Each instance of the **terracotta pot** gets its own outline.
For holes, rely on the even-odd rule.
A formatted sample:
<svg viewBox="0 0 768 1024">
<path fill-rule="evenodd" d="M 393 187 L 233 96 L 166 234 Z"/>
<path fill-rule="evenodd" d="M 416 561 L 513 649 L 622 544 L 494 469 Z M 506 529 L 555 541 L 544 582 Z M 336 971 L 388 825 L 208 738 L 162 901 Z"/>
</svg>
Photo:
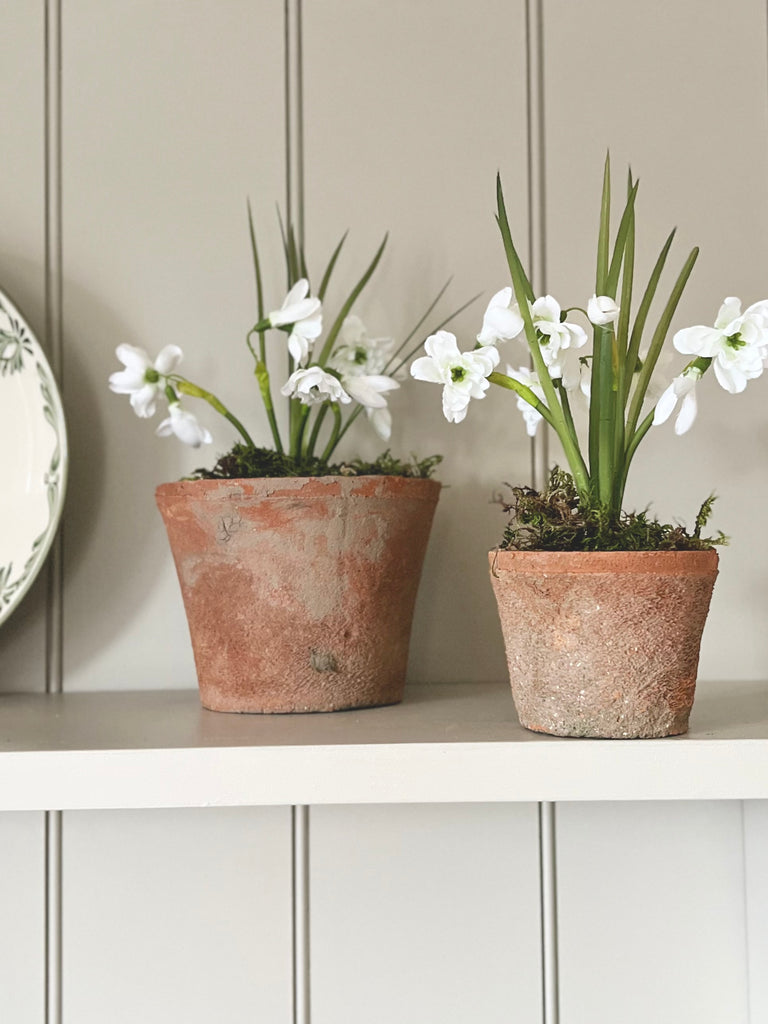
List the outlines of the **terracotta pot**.
<svg viewBox="0 0 768 1024">
<path fill-rule="evenodd" d="M 563 736 L 622 738 L 658 737 L 686 733 L 695 688 L 700 642 L 717 572 L 718 556 L 714 550 L 687 552 L 594 552 L 493 551 L 489 555 L 492 582 L 500 614 L 513 695 L 521 724 L 530 730 Z"/>
<path fill-rule="evenodd" d="M 190 481 L 160 485 L 155 493 L 173 552 L 191 634 L 202 704 L 210 710 L 265 713 L 327 711 L 392 704 L 402 700 L 413 608 L 440 484 L 430 480 L 374 476 Z"/>
</svg>

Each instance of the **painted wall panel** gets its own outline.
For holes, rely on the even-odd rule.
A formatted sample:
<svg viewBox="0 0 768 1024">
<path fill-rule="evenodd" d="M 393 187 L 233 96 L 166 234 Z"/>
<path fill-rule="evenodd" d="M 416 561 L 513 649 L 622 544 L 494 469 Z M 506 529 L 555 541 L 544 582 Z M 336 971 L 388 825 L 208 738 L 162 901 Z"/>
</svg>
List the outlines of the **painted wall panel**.
<svg viewBox="0 0 768 1024">
<path fill-rule="evenodd" d="M 351 228 L 348 249 L 336 272 L 339 286 L 329 299 L 339 303 L 343 284 L 349 289 L 387 229 L 391 235 L 384 261 L 358 307 L 373 336 L 406 337 L 449 275 L 456 275 L 443 309 L 446 315 L 480 290 L 485 295 L 452 326 L 462 349 L 473 348 L 488 297 L 506 283 L 504 254 L 494 221 L 496 170 L 502 168 L 509 183 L 511 213 L 523 237 L 527 237 L 526 114 L 524 3 L 499 0 L 447 7 L 439 2 L 348 3 L 328 0 L 304 5 L 305 155 L 307 248 L 310 260 L 320 267 L 345 228 Z M 482 403 L 473 403 L 463 424 L 449 425 L 442 415 L 439 387 L 408 380 L 391 401 L 394 422 L 391 447 L 397 454 L 442 452 L 446 457 L 438 477 L 449 486 L 441 495 L 415 618 L 409 674 L 418 681 L 488 680 L 504 674 L 502 643 L 488 577 L 486 552 L 499 541 L 506 520 L 492 500 L 506 481 L 528 480 L 530 449 L 512 400 L 496 388 Z M 373 456 L 384 446 L 364 424 L 345 451 Z M 420 333 L 421 341 L 440 320 L 433 315 Z"/>
<path fill-rule="evenodd" d="M 282 4 L 203 1 L 191 5 L 173 0 L 104 5 L 94 0 L 68 0 L 64 6 L 64 126 L 63 188 L 66 381 L 72 407 L 79 411 L 72 424 L 73 474 L 67 530 L 65 613 L 65 682 L 67 688 L 194 686 L 192 656 L 176 579 L 153 494 L 155 485 L 214 461 L 235 439 L 229 426 L 206 407 L 194 409 L 215 434 L 215 444 L 198 452 L 153 434 L 162 414 L 149 423 L 135 418 L 126 398 L 108 393 L 108 373 L 120 368 L 113 351 L 119 342 L 142 346 L 154 354 L 171 342 L 186 352 L 181 371 L 215 392 L 243 418 L 255 421 L 255 437 L 267 440 L 244 336 L 257 318 L 245 200 L 250 193 L 258 221 L 269 219 L 283 187 Z"/>
<path fill-rule="evenodd" d="M 44 109 L 44 70 L 45 66 L 43 4 L 30 4 L 22 0 L 10 0 L 4 7 L 4 35 L 3 58 L 0 64 L 0 93 L 3 97 L 3 159 L 0 163 L 0 221 L 2 228 L 0 247 L 0 285 L 22 312 L 41 343 L 45 348 L 44 231 L 44 152 L 45 132 Z M 45 639 L 46 599 L 45 572 L 43 568 L 41 576 L 12 615 L 0 629 L 0 691 L 38 691 L 45 689 Z"/>
<path fill-rule="evenodd" d="M 766 874 L 766 863 L 768 859 L 768 801 L 751 801 L 743 803 L 744 828 L 746 919 L 747 923 L 750 1020 L 751 1024 L 768 1019 L 768 976 L 764 967 L 768 961 L 768 878 Z"/>
<path fill-rule="evenodd" d="M 220 1020 L 233 1024 L 250 1024 L 254 1019 L 286 1024 L 291 1017 L 290 821 L 287 808 L 141 812 L 69 813 L 64 816 L 64 1024 L 85 1024 L 182 1021 L 199 1024 Z"/>
<path fill-rule="evenodd" d="M 324 807 L 311 809 L 310 884 L 312 983 L 312 1019 L 315 1024 L 392 1024 L 421 1024 L 427 1020 L 458 1024 L 477 1019 L 489 1024 L 540 1019 L 537 811 L 535 805 L 406 805 L 389 807 Z"/>
<path fill-rule="evenodd" d="M 42 1019 L 45 995 L 44 892 L 44 815 L 36 813 L 7 813 L 0 815 L 0 1019 L 19 1024 L 38 1024 Z"/>
<path fill-rule="evenodd" d="M 748 1024 L 744 871 L 740 805 L 734 801 L 681 803 L 563 804 L 557 807 L 558 887 L 562 1024 L 611 1024 L 619 1018 L 623 1024 L 676 1024 L 683 1019 L 703 1024 Z"/>
<path fill-rule="evenodd" d="M 746 305 L 767 295 L 768 239 L 768 92 L 766 84 L 766 6 L 758 0 L 729 5 L 693 0 L 572 4 L 559 0 L 544 3 L 549 289 L 565 303 L 582 305 L 593 289 L 602 164 L 608 147 L 616 170 L 615 193 L 622 190 L 628 162 L 641 181 L 637 207 L 639 280 L 645 280 L 669 230 L 677 224 L 678 233 L 662 285 L 666 295 L 693 244 L 701 245 L 701 254 L 671 330 L 694 324 L 712 324 L 725 295 L 739 295 Z M 702 500 L 714 490 L 719 494 L 713 526 L 732 536 L 731 546 L 723 551 L 720 574 L 703 643 L 700 673 L 703 678 L 764 678 L 768 664 L 768 637 L 762 628 L 768 561 L 761 518 L 753 513 L 768 500 L 768 430 L 764 413 L 768 379 L 752 382 L 744 395 L 728 395 L 709 374 L 699 388 L 699 417 L 689 434 L 677 439 L 670 424 L 654 429 L 641 447 L 632 470 L 627 506 L 644 507 L 650 503 L 660 516 L 691 523 Z M 724 132 L 738 141 L 738 159 L 718 159 L 716 140 Z M 679 355 L 666 368 L 669 378 L 685 364 Z M 599 40 L 612 42 L 599 47 L 599 59 L 583 59 Z"/>
</svg>

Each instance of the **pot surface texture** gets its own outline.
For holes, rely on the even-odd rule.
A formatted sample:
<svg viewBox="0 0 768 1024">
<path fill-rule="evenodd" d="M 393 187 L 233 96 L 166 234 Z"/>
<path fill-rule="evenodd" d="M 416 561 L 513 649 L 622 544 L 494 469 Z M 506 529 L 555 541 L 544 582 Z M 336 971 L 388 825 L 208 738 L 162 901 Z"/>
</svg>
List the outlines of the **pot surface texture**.
<svg viewBox="0 0 768 1024">
<path fill-rule="evenodd" d="M 338 710 L 396 703 L 402 699 L 413 609 L 440 484 L 431 480 L 372 476 L 185 481 L 158 486 L 155 496 L 168 532 L 187 615 L 203 705 L 211 710 L 272 713 Z"/>
<path fill-rule="evenodd" d="M 618 738 L 662 737 L 686 732 L 695 689 L 700 643 L 717 573 L 717 551 L 585 552 L 504 551 L 489 552 L 491 579 L 498 605 L 513 695 L 521 724 L 530 730 L 562 736 Z"/>
</svg>

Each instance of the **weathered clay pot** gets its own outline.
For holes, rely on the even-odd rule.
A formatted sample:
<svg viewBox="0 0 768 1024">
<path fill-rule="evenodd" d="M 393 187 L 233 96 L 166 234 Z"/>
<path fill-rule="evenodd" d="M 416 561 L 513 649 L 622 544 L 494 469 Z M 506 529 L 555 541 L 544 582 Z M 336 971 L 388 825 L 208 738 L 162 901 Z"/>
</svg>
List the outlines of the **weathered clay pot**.
<svg viewBox="0 0 768 1024">
<path fill-rule="evenodd" d="M 700 642 L 717 572 L 718 556 L 714 550 L 687 552 L 591 552 L 493 551 L 489 554 L 492 582 L 499 610 L 514 700 L 522 726 L 532 730 L 562 736 L 621 738 L 658 737 L 686 733 L 695 689 Z"/>
<path fill-rule="evenodd" d="M 373 476 L 189 481 L 161 485 L 155 492 L 174 556 L 189 625 L 203 705 L 210 710 L 265 713 L 327 711 L 392 704 L 402 700 L 413 608 L 440 484 L 430 480 Z"/>
</svg>

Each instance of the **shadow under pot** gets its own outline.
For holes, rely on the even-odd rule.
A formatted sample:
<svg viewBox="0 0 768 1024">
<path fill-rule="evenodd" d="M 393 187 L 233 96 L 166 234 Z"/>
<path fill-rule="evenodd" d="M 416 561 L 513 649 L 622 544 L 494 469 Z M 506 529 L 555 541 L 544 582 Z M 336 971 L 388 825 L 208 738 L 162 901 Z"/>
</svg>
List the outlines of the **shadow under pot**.
<svg viewBox="0 0 768 1024">
<path fill-rule="evenodd" d="M 193 647 L 202 705 L 214 711 L 271 713 L 331 711 L 393 704 L 402 701 L 414 604 L 440 485 L 437 481 L 384 476 L 328 477 L 185 481 L 158 486 L 155 497 L 165 523 L 179 579 Z"/>
<path fill-rule="evenodd" d="M 489 552 L 491 579 L 498 606 L 514 701 L 522 725 L 529 730 L 561 736 L 607 738 L 651 738 L 686 733 L 694 696 L 701 638 L 717 573 L 717 551 L 573 552 L 511 551 Z"/>
</svg>

